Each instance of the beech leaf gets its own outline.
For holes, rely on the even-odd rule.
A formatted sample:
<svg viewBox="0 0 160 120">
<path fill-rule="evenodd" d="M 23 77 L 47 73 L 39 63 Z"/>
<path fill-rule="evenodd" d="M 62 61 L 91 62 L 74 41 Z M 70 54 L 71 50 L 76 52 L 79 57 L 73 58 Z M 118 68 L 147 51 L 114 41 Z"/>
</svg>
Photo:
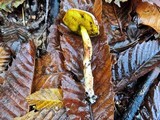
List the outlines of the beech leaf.
<svg viewBox="0 0 160 120">
<path fill-rule="evenodd" d="M 67 118 L 67 116 L 64 108 L 60 109 L 61 110 L 55 111 L 55 110 L 51 108 L 49 109 L 46 108 L 41 110 L 36 112 L 32 111 L 29 112 L 25 115 L 21 117 L 17 117 L 13 119 L 15 120 L 66 120 Z"/>
<path fill-rule="evenodd" d="M 136 116 L 134 117 L 137 118 L 146 119 L 157 120 L 155 119 L 159 120 L 160 118 L 160 102 L 159 104 L 160 98 L 160 83 L 159 79 L 160 77 L 158 77 L 156 81 L 151 87 L 140 108 Z"/>
<path fill-rule="evenodd" d="M 103 18 L 102 18 L 104 22 L 104 26 L 105 32 L 106 33 L 108 38 L 107 39 L 110 45 L 114 44 L 118 42 L 123 41 L 125 40 L 127 36 L 125 34 L 123 29 L 125 29 L 127 27 L 131 20 L 131 16 L 130 16 L 132 5 L 131 6 L 131 1 L 130 1 L 123 3 L 123 4 L 121 8 L 120 8 L 114 4 L 104 3 L 103 6 L 103 10 L 102 8 L 103 14 Z"/>
<path fill-rule="evenodd" d="M 138 12 L 139 17 L 142 22 L 142 24 L 147 25 L 151 27 L 157 31 L 159 34 L 160 32 L 160 18 L 159 20 L 160 16 L 160 13 L 156 5 L 153 5 L 146 2 L 141 2 L 139 3 L 138 4 L 138 5 L 136 9 L 137 14 Z"/>
<path fill-rule="evenodd" d="M 121 53 L 117 62 L 113 67 L 113 71 L 112 72 L 114 81 L 116 85 L 116 89 L 119 90 L 123 88 L 124 86 L 132 81 L 137 79 L 150 71 L 156 66 L 160 64 L 160 44 L 159 40 L 150 40 L 150 41 L 137 44 L 135 47 L 127 49 L 127 50 Z"/>
<path fill-rule="evenodd" d="M 18 54 L 17 52 L 16 58 L 13 60 L 11 68 L 10 66 L 7 72 L 6 71 L 5 80 L 6 80 L 3 85 L 0 86 L 0 119 L 12 119 L 15 117 L 23 115 L 28 111 L 29 111 L 29 107 L 27 103 L 26 98 L 31 92 L 32 83 L 34 74 L 35 53 L 35 47 L 33 42 L 31 41 L 28 42 L 30 43 L 26 43 L 22 44 L 22 46 L 19 52 Z"/>
<path fill-rule="evenodd" d="M 3 43 L 0 43 L 0 73 L 6 70 L 8 66 L 11 61 L 11 52 L 7 46 Z"/>
<path fill-rule="evenodd" d="M 35 105 L 35 109 L 39 110 L 45 108 L 54 108 L 54 107 L 56 108 L 54 109 L 63 107 L 62 96 L 62 91 L 59 89 L 53 88 L 49 88 L 51 89 L 42 89 L 34 93 L 33 93 L 26 98 L 26 99 L 30 106 L 31 105 Z"/>
</svg>

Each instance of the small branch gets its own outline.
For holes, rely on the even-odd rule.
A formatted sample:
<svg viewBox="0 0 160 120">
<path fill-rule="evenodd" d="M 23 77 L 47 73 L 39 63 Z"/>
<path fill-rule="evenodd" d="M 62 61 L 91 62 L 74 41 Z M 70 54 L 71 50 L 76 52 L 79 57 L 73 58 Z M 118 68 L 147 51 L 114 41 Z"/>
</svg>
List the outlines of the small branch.
<svg viewBox="0 0 160 120">
<path fill-rule="evenodd" d="M 131 104 L 129 106 L 127 111 L 125 112 L 123 117 L 122 120 L 132 120 L 134 117 L 136 113 L 144 99 L 145 96 L 149 90 L 150 87 L 154 81 L 158 76 L 160 72 L 160 70 L 157 66 L 148 76 L 146 81 L 142 87 L 142 88 L 135 97 Z"/>
</svg>

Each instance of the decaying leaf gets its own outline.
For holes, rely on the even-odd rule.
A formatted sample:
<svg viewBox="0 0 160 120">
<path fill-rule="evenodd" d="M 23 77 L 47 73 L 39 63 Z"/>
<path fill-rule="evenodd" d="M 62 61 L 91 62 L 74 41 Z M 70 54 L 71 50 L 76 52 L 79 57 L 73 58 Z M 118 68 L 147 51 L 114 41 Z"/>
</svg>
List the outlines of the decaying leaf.
<svg viewBox="0 0 160 120">
<path fill-rule="evenodd" d="M 55 110 L 51 108 L 50 109 L 44 108 L 46 109 L 43 109 L 37 112 L 32 111 L 21 117 L 17 117 L 13 119 L 16 120 L 67 120 L 67 116 L 64 108 L 60 109 L 61 110 L 55 111 Z"/>
<path fill-rule="evenodd" d="M 130 17 L 131 9 L 131 1 L 130 1 L 123 3 L 123 4 L 121 8 L 120 8 L 115 5 L 116 4 L 103 3 L 103 7 L 102 12 L 103 10 L 103 16 L 104 28 L 108 38 L 107 39 L 110 45 L 123 41 L 125 41 L 125 40 L 127 36 L 125 34 L 123 29 L 125 29 L 127 27 L 131 20 L 131 15 Z"/>
<path fill-rule="evenodd" d="M 153 120 L 159 120 L 160 118 L 160 102 L 159 104 L 160 98 L 160 83 L 159 79 L 160 77 L 158 78 L 157 79 L 155 83 L 154 81 L 154 83 L 150 89 L 148 93 L 137 114 L 135 117 L 135 119 L 139 119 L 138 118 L 142 120 L 150 119 Z"/>
<path fill-rule="evenodd" d="M 15 117 L 23 115 L 29 110 L 29 107 L 27 103 L 26 98 L 31 92 L 32 83 L 34 74 L 34 70 L 35 54 L 35 47 L 33 42 L 31 41 L 28 42 L 30 43 L 24 43 L 21 48 L 19 52 L 18 54 L 17 52 L 16 58 L 13 60 L 12 65 L 8 70 L 6 73 L 5 78 L 6 80 L 4 84 L 0 86 L 0 119 L 5 119 L 9 120 L 14 118 Z"/>
<path fill-rule="evenodd" d="M 138 5 L 136 9 L 137 14 L 138 12 L 139 17 L 142 22 L 142 24 L 150 26 L 154 29 L 159 33 L 160 33 L 160 18 L 159 20 L 160 16 L 160 12 L 157 6 L 155 5 L 150 4 L 146 2 L 140 2 L 136 5 Z"/>
<path fill-rule="evenodd" d="M 26 98 L 26 99 L 30 106 L 31 105 L 35 105 L 35 109 L 38 110 L 45 108 L 53 108 L 58 109 L 63 107 L 62 96 L 62 91 L 59 89 L 53 88 L 49 88 L 51 89 L 42 89 L 34 93 L 33 93 Z"/>
<path fill-rule="evenodd" d="M 8 66 L 11 61 L 11 52 L 9 48 L 4 44 L 2 43 L 0 43 L 0 73 L 6 70 Z"/>
<path fill-rule="evenodd" d="M 0 3 L 0 10 L 6 10 L 4 11 L 9 12 L 13 11 L 13 8 L 16 8 L 24 2 L 26 0 L 1 0 Z"/>
<path fill-rule="evenodd" d="M 113 71 L 112 72 L 114 81 L 116 85 L 116 89 L 120 90 L 121 89 L 127 84 L 134 80 L 135 80 L 140 77 L 152 70 L 154 67 L 160 64 L 160 44 L 159 40 L 149 40 L 151 41 L 140 43 L 142 44 L 137 44 L 135 47 L 128 49 L 122 53 L 121 53 L 117 62 L 113 67 Z"/>
</svg>

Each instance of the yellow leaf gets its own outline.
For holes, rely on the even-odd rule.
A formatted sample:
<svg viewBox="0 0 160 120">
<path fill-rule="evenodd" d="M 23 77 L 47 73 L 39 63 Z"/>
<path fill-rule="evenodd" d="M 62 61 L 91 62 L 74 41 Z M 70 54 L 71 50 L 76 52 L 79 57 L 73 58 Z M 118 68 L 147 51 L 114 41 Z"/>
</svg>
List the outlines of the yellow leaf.
<svg viewBox="0 0 160 120">
<path fill-rule="evenodd" d="M 138 12 L 139 17 L 142 22 L 142 24 L 147 25 L 153 28 L 159 33 L 160 33 L 160 13 L 157 6 L 155 5 L 150 4 L 146 2 L 142 2 L 138 3 L 138 5 L 136 9 L 137 14 Z"/>
<path fill-rule="evenodd" d="M 35 109 L 39 110 L 45 108 L 53 108 L 57 109 L 58 108 L 62 108 L 63 106 L 62 95 L 62 91 L 61 89 L 51 88 L 49 89 L 42 89 L 30 95 L 26 98 L 29 104 L 31 105 L 35 105 Z"/>
</svg>

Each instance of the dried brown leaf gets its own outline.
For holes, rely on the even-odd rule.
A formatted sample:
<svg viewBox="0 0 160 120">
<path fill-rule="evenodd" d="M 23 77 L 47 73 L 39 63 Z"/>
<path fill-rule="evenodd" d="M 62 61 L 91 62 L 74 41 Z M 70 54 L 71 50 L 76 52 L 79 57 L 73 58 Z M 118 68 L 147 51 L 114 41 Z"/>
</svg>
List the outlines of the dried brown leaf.
<svg viewBox="0 0 160 120">
<path fill-rule="evenodd" d="M 159 9 L 156 5 L 152 5 L 146 2 L 140 2 L 136 5 L 138 5 L 136 9 L 137 14 L 138 12 L 139 17 L 142 22 L 142 24 L 147 25 L 151 27 L 157 31 L 159 34 L 160 32 L 160 18 L 159 20 L 160 16 L 160 12 Z"/>
<path fill-rule="evenodd" d="M 26 97 L 31 93 L 31 90 L 34 73 L 35 54 L 35 47 L 33 42 L 31 41 L 28 42 L 30 43 L 24 43 L 21 48 L 19 53 L 17 53 L 16 57 L 17 58 L 13 60 L 12 65 L 8 70 L 5 77 L 6 81 L 1 87 L 0 85 L 0 119 L 13 119 L 14 117 L 24 115 L 29 109 L 29 107 L 26 101 Z"/>
</svg>

